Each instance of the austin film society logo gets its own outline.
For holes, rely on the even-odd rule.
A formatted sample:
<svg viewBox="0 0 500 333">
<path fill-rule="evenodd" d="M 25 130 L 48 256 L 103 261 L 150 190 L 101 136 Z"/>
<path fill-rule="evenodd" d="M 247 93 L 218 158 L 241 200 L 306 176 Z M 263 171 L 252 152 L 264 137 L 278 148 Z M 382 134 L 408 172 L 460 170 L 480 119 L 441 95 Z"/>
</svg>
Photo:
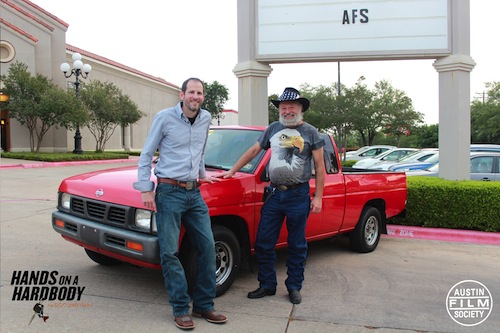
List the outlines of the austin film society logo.
<svg viewBox="0 0 500 333">
<path fill-rule="evenodd" d="M 30 325 L 36 315 L 45 322 L 49 317 L 44 311 L 44 302 L 51 301 L 53 306 L 74 305 L 79 303 L 66 303 L 80 301 L 85 287 L 78 285 L 78 276 L 60 275 L 58 271 L 13 271 L 11 283 L 14 287 L 12 297 L 12 301 L 30 301 L 35 302 L 33 309 L 34 313 L 31 319 Z"/>
<path fill-rule="evenodd" d="M 446 300 L 447 311 L 451 318 L 457 323 L 463 326 L 473 326 L 478 325 L 485 321 L 493 310 L 493 298 L 486 286 L 479 282 L 472 280 L 464 280 L 454 285 L 448 293 Z"/>
</svg>

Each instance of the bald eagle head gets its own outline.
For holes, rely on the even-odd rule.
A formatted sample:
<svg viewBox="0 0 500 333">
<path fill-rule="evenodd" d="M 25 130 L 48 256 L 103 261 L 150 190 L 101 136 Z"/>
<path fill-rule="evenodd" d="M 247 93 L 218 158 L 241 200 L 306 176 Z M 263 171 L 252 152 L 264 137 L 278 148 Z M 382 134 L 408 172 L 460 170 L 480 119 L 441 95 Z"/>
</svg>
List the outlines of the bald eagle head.
<svg viewBox="0 0 500 333">
<path fill-rule="evenodd" d="M 304 148 L 305 143 L 299 132 L 294 129 L 286 128 L 273 135 L 270 141 L 273 152 L 271 160 L 273 167 L 284 167 L 294 169 L 301 163 L 301 159 L 297 156 Z"/>
<path fill-rule="evenodd" d="M 304 141 L 302 137 L 299 134 L 295 135 L 290 135 L 286 133 L 281 133 L 278 138 L 279 142 L 279 146 L 286 149 L 287 148 L 298 148 L 300 153 L 302 151 L 304 147 Z M 281 131 L 282 132 L 285 130 Z"/>
</svg>

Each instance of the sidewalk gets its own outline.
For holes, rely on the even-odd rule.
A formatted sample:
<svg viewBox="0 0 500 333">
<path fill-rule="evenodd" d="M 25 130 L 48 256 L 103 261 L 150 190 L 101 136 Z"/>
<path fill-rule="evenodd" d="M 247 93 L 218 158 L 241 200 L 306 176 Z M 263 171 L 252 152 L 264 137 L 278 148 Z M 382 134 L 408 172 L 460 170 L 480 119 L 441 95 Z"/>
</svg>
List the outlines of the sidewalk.
<svg viewBox="0 0 500 333">
<path fill-rule="evenodd" d="M 487 232 L 464 230 L 458 230 L 439 228 L 431 228 L 410 226 L 394 225 L 389 224 L 387 227 L 388 234 L 382 237 L 399 238 L 419 239 L 452 242 L 495 245 L 500 245 L 500 233 L 496 232 Z M 4 158 L 0 158 L 0 169 L 33 168 L 60 167 L 64 166 L 96 164 L 123 163 L 137 162 L 139 156 L 130 156 L 130 159 L 99 160 L 62 162 L 46 162 Z"/>
</svg>

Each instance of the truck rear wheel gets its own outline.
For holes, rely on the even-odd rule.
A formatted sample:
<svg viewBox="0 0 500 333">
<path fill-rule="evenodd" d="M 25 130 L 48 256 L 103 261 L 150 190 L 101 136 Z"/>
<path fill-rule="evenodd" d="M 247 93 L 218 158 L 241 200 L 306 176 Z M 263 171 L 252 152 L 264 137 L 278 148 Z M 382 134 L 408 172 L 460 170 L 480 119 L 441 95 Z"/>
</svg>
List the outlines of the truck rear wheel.
<svg viewBox="0 0 500 333">
<path fill-rule="evenodd" d="M 356 227 L 349 235 L 351 249 L 357 252 L 364 253 L 372 252 L 377 246 L 380 239 L 380 230 L 382 222 L 380 212 L 375 207 L 365 207 L 362 212 Z"/>
<path fill-rule="evenodd" d="M 89 258 L 93 260 L 95 262 L 101 265 L 106 266 L 113 266 L 118 265 L 122 262 L 113 258 L 108 257 L 99 253 L 92 251 L 86 248 L 85 247 L 85 251 Z"/>
<path fill-rule="evenodd" d="M 216 265 L 216 297 L 223 295 L 230 287 L 233 283 L 239 269 L 241 254 L 238 240 L 232 231 L 227 228 L 220 226 L 213 226 L 213 232 L 215 243 Z M 196 272 L 196 253 L 191 245 L 186 247 L 183 246 L 183 252 L 181 256 L 181 260 L 183 264 L 188 282 L 189 290 L 192 291 L 194 287 Z"/>
</svg>

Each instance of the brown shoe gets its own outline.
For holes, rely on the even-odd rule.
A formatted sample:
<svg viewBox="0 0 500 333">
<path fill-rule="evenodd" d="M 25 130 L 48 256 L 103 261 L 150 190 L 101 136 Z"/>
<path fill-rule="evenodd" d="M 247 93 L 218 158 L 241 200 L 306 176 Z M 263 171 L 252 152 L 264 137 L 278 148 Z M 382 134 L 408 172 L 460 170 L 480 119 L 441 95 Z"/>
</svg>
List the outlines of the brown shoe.
<svg viewBox="0 0 500 333">
<path fill-rule="evenodd" d="M 180 316 L 174 318 L 176 326 L 181 329 L 185 330 L 189 330 L 194 329 L 195 326 L 191 318 L 187 313 L 186 315 Z"/>
<path fill-rule="evenodd" d="M 217 324 L 221 324 L 226 323 L 228 319 L 223 315 L 217 313 L 213 310 L 208 312 L 200 313 L 193 311 L 192 313 L 193 317 L 200 318 L 205 318 L 208 322 Z"/>
</svg>

